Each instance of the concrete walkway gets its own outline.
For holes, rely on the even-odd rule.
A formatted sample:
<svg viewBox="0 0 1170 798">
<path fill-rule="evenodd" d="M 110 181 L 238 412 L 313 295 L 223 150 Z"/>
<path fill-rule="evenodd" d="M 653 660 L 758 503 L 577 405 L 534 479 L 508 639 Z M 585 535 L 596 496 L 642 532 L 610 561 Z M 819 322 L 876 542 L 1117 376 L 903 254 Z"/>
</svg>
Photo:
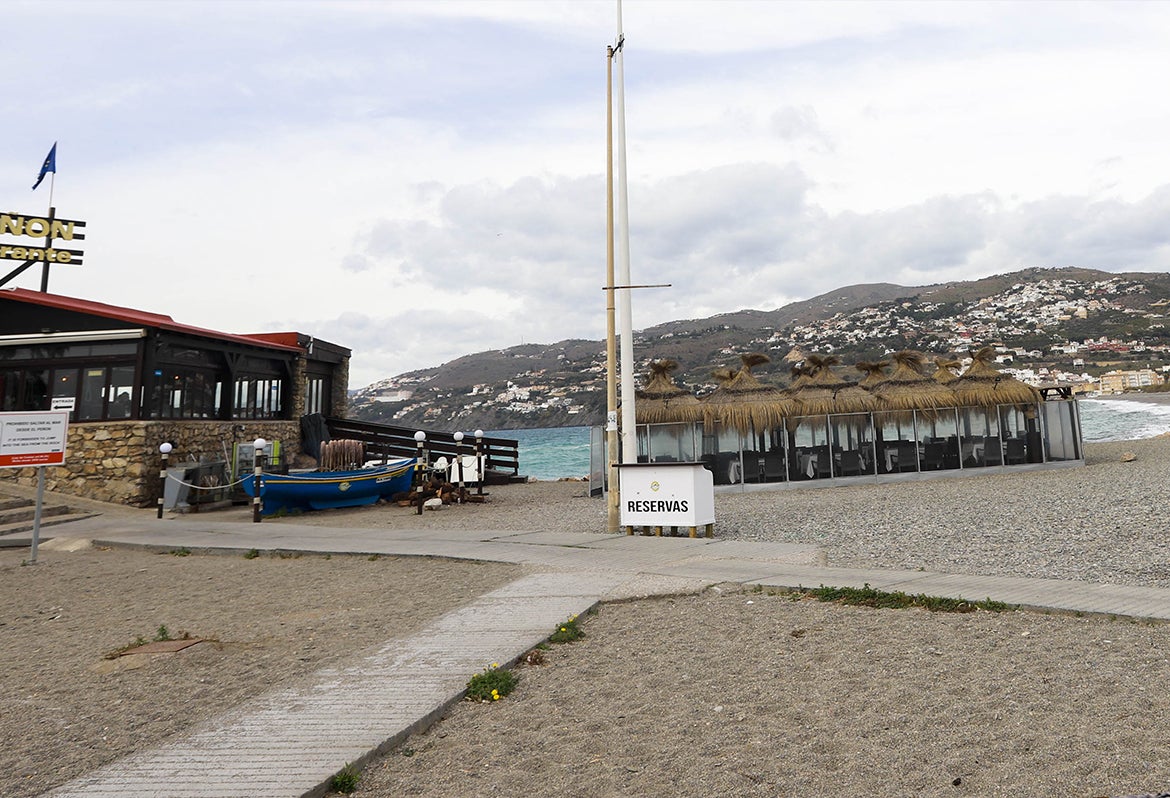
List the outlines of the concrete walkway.
<svg viewBox="0 0 1170 798">
<path fill-rule="evenodd" d="M 330 777 L 348 763 L 359 765 L 438 719 L 450 704 L 460 699 L 469 676 L 495 663 L 509 665 L 549 635 L 556 625 L 604 600 L 694 591 L 723 582 L 783 588 L 872 586 L 879 589 L 976 600 L 988 598 L 1038 609 L 1170 620 L 1170 590 L 1008 577 L 963 576 L 928 572 L 829 568 L 817 548 L 800 545 L 682 538 L 459 530 L 396 531 L 383 529 L 335 529 L 286 523 L 243 524 L 203 521 L 190 516 L 159 521 L 93 518 L 58 528 L 50 548 L 93 543 L 171 549 L 289 551 L 431 556 L 523 564 L 537 571 L 451 612 L 413 636 L 389 641 L 375 653 L 343 667 L 319 671 L 306 687 L 275 690 L 157 748 L 136 753 L 49 793 L 53 797 L 169 796 L 179 798 L 250 796 L 289 798 L 325 795 Z"/>
</svg>

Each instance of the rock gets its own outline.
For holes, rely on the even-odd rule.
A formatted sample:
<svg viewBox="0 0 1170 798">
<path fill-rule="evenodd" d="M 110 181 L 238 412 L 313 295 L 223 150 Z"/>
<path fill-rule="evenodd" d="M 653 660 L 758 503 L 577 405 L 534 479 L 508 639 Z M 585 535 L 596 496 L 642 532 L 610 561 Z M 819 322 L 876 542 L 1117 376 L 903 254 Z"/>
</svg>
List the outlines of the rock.
<svg viewBox="0 0 1170 798">
<path fill-rule="evenodd" d="M 1136 455 L 1131 451 L 1125 451 L 1120 457 L 1120 462 L 1131 462 L 1136 460 Z"/>
</svg>

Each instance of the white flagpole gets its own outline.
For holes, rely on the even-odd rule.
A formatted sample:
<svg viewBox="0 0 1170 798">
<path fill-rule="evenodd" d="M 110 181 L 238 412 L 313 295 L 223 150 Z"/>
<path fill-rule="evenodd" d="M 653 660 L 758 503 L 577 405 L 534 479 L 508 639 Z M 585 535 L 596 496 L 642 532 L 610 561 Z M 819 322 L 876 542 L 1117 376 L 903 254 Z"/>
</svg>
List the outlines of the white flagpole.
<svg viewBox="0 0 1170 798">
<path fill-rule="evenodd" d="M 617 1 L 616 92 L 618 159 L 617 215 L 619 250 L 619 286 L 631 286 L 627 181 L 623 59 L 624 47 L 621 0 Z M 637 461 L 637 448 L 634 377 L 633 373 L 632 300 L 632 289 L 626 287 L 618 291 L 620 326 L 620 370 L 622 462 L 632 463 Z"/>
</svg>

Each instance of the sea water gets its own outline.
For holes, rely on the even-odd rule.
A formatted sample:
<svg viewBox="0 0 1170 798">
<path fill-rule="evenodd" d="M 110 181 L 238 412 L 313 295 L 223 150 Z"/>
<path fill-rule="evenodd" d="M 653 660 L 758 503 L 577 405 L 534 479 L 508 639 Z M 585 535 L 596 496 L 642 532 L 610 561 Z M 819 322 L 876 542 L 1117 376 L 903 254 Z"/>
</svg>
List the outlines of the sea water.
<svg viewBox="0 0 1170 798">
<path fill-rule="evenodd" d="M 539 480 L 555 480 L 561 478 L 580 478 L 588 475 L 590 458 L 590 428 L 583 426 L 559 428 L 493 431 L 489 435 L 519 440 L 520 473 Z M 1084 442 L 1091 443 L 1147 438 L 1170 432 L 1170 405 L 1131 400 L 1094 398 L 1081 400 L 1079 404 Z"/>
<path fill-rule="evenodd" d="M 539 480 L 555 480 L 561 478 L 580 478 L 588 476 L 590 459 L 590 428 L 586 426 L 496 431 L 486 433 L 490 436 L 512 439 L 519 441 L 519 454 L 520 474 Z"/>
<path fill-rule="evenodd" d="M 1139 439 L 1153 437 L 1170 431 L 1170 404 L 1121 399 L 1093 398 L 1079 401 L 1083 439 L 1088 443 Z"/>
</svg>

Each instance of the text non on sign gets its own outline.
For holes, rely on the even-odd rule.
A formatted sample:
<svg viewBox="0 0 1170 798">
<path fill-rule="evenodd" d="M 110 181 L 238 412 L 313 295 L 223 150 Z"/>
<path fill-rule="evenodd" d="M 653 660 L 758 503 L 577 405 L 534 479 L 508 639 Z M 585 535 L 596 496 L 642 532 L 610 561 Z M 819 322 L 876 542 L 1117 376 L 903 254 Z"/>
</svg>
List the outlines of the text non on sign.
<svg viewBox="0 0 1170 798">
<path fill-rule="evenodd" d="M 64 464 L 69 412 L 49 411 L 40 412 L 0 413 L 0 468 L 34 467 Z"/>
</svg>

